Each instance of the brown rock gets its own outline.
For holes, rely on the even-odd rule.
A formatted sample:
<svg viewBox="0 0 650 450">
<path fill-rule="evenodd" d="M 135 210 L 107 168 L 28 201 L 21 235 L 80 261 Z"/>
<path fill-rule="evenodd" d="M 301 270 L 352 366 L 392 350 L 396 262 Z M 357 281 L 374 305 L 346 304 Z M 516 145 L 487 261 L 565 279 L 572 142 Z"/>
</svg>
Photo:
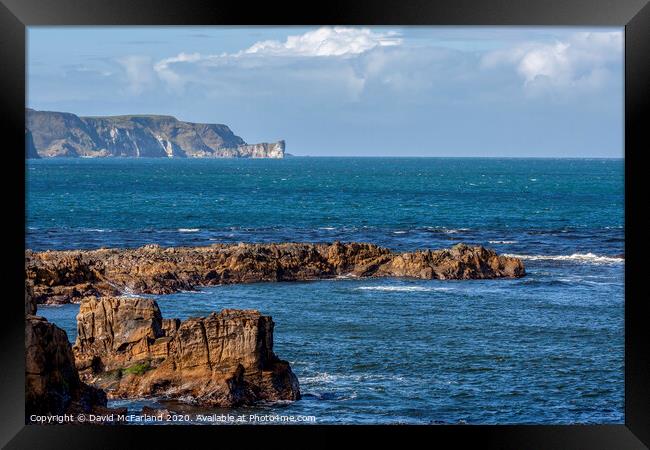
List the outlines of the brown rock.
<svg viewBox="0 0 650 450">
<path fill-rule="evenodd" d="M 214 313 L 204 318 L 191 318 L 185 321 L 163 320 L 156 302 L 150 298 L 87 298 L 82 301 L 78 318 L 78 336 L 74 349 L 78 367 L 92 383 L 106 389 L 110 397 L 123 398 L 155 396 L 182 399 L 207 405 L 227 407 L 254 403 L 261 400 L 296 400 L 300 398 L 298 382 L 288 363 L 277 358 L 273 351 L 273 323 L 270 317 L 253 310 L 224 310 L 218 314 Z"/>
<path fill-rule="evenodd" d="M 37 310 L 37 304 L 34 297 L 33 290 L 33 282 L 26 280 L 25 283 L 25 315 L 35 315 Z"/>
<path fill-rule="evenodd" d="M 472 247 L 463 244 L 459 244 L 447 250 L 432 251 L 428 250 L 411 253 L 406 253 L 396 256 L 389 262 L 378 269 L 378 275 L 388 276 L 409 277 L 428 279 L 458 279 L 511 278 L 522 277 L 525 273 L 524 265 L 518 258 L 499 256 L 492 250 L 478 246 Z"/>
<path fill-rule="evenodd" d="M 453 279 L 520 277 L 525 275 L 524 266 L 520 259 L 496 255 L 494 251 L 478 246 L 457 245 L 451 249 L 418 251 L 410 253 L 393 253 L 388 249 L 365 243 L 336 243 L 330 244 L 303 244 L 299 243 L 219 245 L 200 247 L 163 248 L 154 244 L 135 249 L 105 249 L 85 251 L 70 251 L 26 252 L 26 277 L 34 286 L 34 295 L 38 303 L 75 302 L 87 296 L 112 296 L 128 293 L 166 294 L 182 290 L 191 290 L 197 286 L 268 281 L 286 281 L 324 279 L 344 275 L 373 278 L 378 276 Z"/>
<path fill-rule="evenodd" d="M 77 371 L 73 354 L 66 332 L 43 318 L 36 316 L 36 304 L 31 283 L 26 280 L 25 289 L 25 421 L 30 424 L 32 415 L 54 415 L 87 413 L 102 414 L 125 414 L 127 409 L 107 409 L 107 397 L 103 391 L 82 382 Z"/>
<path fill-rule="evenodd" d="M 168 420 L 175 413 L 171 411 L 166 408 L 155 408 L 144 406 L 141 410 L 141 415 L 152 416 L 156 417 L 157 420 L 161 421 Z"/>
<path fill-rule="evenodd" d="M 26 350 L 25 359 L 26 371 L 25 388 L 26 404 L 25 409 L 27 423 L 31 415 L 57 415 L 67 413 L 74 413 L 100 411 L 104 412 L 107 402 L 106 395 L 101 390 L 81 382 L 74 363 L 73 354 L 65 331 L 50 323 L 44 318 L 30 315 L 26 317 L 25 340 Z"/>
<path fill-rule="evenodd" d="M 149 347 L 157 338 L 163 336 L 161 313 L 153 301 L 149 299 L 112 297 L 97 299 L 93 297 L 87 297 L 82 301 L 77 319 L 78 335 L 75 346 L 75 351 L 80 361 L 86 361 L 88 356 L 92 356 L 95 361 L 97 357 L 101 358 L 106 371 L 125 366 L 130 362 L 149 358 Z"/>
</svg>

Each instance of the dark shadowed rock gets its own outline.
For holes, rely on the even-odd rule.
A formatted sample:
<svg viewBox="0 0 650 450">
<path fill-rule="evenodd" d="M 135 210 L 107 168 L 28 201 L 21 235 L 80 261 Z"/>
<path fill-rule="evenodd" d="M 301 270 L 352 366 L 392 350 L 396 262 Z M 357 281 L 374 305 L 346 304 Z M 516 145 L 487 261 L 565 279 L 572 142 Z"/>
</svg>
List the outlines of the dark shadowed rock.
<svg viewBox="0 0 650 450">
<path fill-rule="evenodd" d="M 74 412 L 90 412 L 106 406 L 107 402 L 105 394 L 99 389 L 87 385 L 81 382 L 75 367 L 73 355 L 65 331 L 50 323 L 44 318 L 36 316 L 28 316 L 26 320 L 25 338 L 26 350 L 25 362 L 26 366 L 26 417 L 35 414 L 60 414 Z"/>
<path fill-rule="evenodd" d="M 144 406 L 141 410 L 141 415 L 153 416 L 157 418 L 157 420 L 169 420 L 171 415 L 175 414 L 175 412 L 171 411 L 166 408 L 155 408 Z"/>
<path fill-rule="evenodd" d="M 39 158 L 39 156 L 34 143 L 32 134 L 29 130 L 25 129 L 25 157 L 29 159 L 34 159 Z"/>
<path fill-rule="evenodd" d="M 420 251 L 409 253 L 394 253 L 387 249 L 372 244 L 336 242 L 332 244 L 305 244 L 301 243 L 218 245 L 207 247 L 189 247 L 165 248 L 155 245 L 149 245 L 136 249 L 105 249 L 85 251 L 52 251 L 36 253 L 30 251 L 26 252 L 26 276 L 34 285 L 34 292 L 37 302 L 58 303 L 75 302 L 86 296 L 114 296 L 124 292 L 133 293 L 163 294 L 192 289 L 198 286 L 269 281 L 288 281 L 326 279 L 343 275 L 357 277 L 410 277 L 424 279 L 476 279 L 521 277 L 525 275 L 524 265 L 520 259 L 498 255 L 492 250 L 477 246 L 457 245 L 450 249 Z"/>
<path fill-rule="evenodd" d="M 37 310 L 37 304 L 34 298 L 33 289 L 33 282 L 26 280 L 25 283 L 25 316 L 31 315 L 35 315 Z"/>
</svg>

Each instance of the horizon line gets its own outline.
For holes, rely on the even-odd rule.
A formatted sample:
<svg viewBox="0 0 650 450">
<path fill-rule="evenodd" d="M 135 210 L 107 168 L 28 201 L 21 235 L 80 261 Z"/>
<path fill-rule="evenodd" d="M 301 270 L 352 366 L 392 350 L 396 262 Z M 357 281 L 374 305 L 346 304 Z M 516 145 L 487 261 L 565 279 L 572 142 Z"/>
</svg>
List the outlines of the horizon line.
<svg viewBox="0 0 650 450">
<path fill-rule="evenodd" d="M 300 157 L 305 158 L 438 158 L 459 159 L 478 158 L 487 159 L 491 158 L 508 159 L 625 159 L 625 156 L 540 156 L 515 156 L 493 155 L 457 155 L 453 156 L 441 155 L 300 155 L 290 154 L 283 159 Z"/>
<path fill-rule="evenodd" d="M 466 156 L 423 155 L 407 155 L 403 156 L 399 155 L 296 155 L 290 154 L 282 158 L 259 158 L 225 157 L 176 157 L 172 158 L 158 157 L 140 157 L 118 156 L 94 157 L 66 157 L 58 156 L 52 157 L 26 158 L 26 161 L 51 160 L 53 161 L 72 160 L 112 160 L 116 159 L 125 160 L 279 160 L 297 158 L 388 158 L 404 158 L 454 159 L 553 159 L 576 160 L 625 160 L 624 156 L 619 157 L 607 156 L 501 156 L 497 155 L 493 156 L 476 156 L 472 155 Z"/>
</svg>

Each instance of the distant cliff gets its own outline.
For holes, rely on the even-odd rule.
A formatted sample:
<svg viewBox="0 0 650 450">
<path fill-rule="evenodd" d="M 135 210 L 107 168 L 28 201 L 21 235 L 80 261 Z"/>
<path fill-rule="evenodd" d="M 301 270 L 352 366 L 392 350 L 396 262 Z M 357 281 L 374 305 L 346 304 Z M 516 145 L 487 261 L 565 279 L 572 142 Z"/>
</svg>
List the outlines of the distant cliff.
<svg viewBox="0 0 650 450">
<path fill-rule="evenodd" d="M 26 109 L 26 157 L 107 157 L 111 156 L 134 157 L 197 157 L 208 158 L 212 157 L 235 158 L 284 158 L 285 141 L 249 145 L 240 137 L 234 134 L 227 125 L 193 123 L 180 121 L 171 116 L 147 115 L 135 115 L 96 117 L 80 117 L 70 113 L 43 111 Z"/>
<path fill-rule="evenodd" d="M 26 158 L 39 158 L 38 152 L 36 150 L 33 139 L 32 134 L 28 129 L 25 129 L 25 154 Z"/>
</svg>

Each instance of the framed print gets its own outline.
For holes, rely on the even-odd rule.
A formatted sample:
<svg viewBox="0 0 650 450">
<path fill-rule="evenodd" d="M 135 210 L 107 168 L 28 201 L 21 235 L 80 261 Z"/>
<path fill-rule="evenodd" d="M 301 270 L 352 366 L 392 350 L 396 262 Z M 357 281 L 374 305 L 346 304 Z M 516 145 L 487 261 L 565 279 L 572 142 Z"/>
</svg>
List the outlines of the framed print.
<svg viewBox="0 0 650 450">
<path fill-rule="evenodd" d="M 497 448 L 644 448 L 650 440 L 646 312 L 638 290 L 641 162 L 648 140 L 642 118 L 647 111 L 650 8 L 645 1 L 547 2 L 334 2 L 319 10 L 282 4 L 256 7 L 218 2 L 2 1 L 2 103 L 7 123 L 7 203 L 10 211 L 7 279 L 12 290 L 5 303 L 2 442 L 7 448 L 127 447 L 156 441 L 175 446 L 193 439 L 258 438 L 319 435 L 333 443 L 353 431 L 403 439 L 410 433 Z"/>
</svg>

